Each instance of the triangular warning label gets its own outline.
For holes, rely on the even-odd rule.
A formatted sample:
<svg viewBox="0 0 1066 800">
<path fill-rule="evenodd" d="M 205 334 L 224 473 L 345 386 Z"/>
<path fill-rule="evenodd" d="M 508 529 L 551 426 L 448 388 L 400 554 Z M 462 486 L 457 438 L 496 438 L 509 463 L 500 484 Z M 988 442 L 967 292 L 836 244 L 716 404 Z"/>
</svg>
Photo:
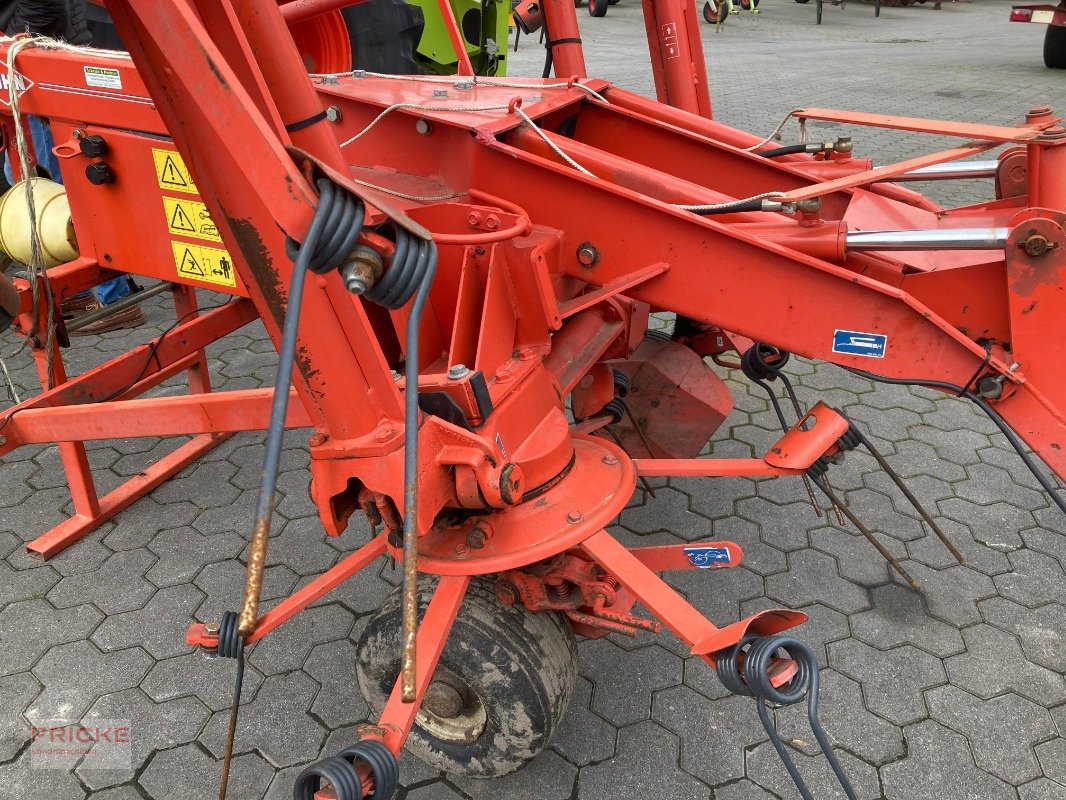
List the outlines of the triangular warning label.
<svg viewBox="0 0 1066 800">
<path fill-rule="evenodd" d="M 180 204 L 176 204 L 169 225 L 172 230 L 196 233 L 196 228 Z"/>
<path fill-rule="evenodd" d="M 178 273 L 181 274 L 199 278 L 204 278 L 205 274 L 203 270 L 192 253 L 190 249 L 186 248 L 182 260 L 178 269 Z"/>
<path fill-rule="evenodd" d="M 175 163 L 172 157 L 168 155 L 160 172 L 160 182 L 174 187 L 187 188 L 188 183 Z"/>
</svg>

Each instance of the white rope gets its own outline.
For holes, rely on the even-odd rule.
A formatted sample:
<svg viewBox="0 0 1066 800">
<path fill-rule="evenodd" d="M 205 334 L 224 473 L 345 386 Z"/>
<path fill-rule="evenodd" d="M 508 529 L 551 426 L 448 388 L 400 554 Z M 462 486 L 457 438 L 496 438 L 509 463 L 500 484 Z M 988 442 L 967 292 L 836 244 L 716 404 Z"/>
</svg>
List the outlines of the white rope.
<svg viewBox="0 0 1066 800">
<path fill-rule="evenodd" d="M 367 134 L 387 116 L 396 110 L 403 109 L 443 112 L 478 112 L 506 110 L 509 105 L 469 106 L 436 106 L 417 103 L 398 103 L 386 108 L 380 113 L 363 129 L 339 145 L 342 148 L 347 147 Z"/>
<path fill-rule="evenodd" d="M 0 356 L 0 370 L 2 370 L 4 375 L 8 390 L 14 404 L 22 403 L 20 397 L 12 381 L 5 359 Z"/>
<path fill-rule="evenodd" d="M 89 57 L 109 58 L 123 60 L 132 60 L 128 52 L 73 45 L 64 41 L 39 35 L 15 37 L 0 36 L 0 46 L 25 41 L 32 41 L 35 47 L 47 50 L 59 50 Z"/>
<path fill-rule="evenodd" d="M 770 199 L 787 196 L 785 192 L 771 191 L 745 198 L 717 204 L 690 205 L 682 204 L 672 204 L 677 208 L 698 213 L 728 213 L 731 209 L 753 201 Z"/>
<path fill-rule="evenodd" d="M 771 133 L 771 134 L 761 141 L 749 147 L 741 149 L 746 152 L 752 152 L 773 141 L 774 141 L 792 117 L 806 110 L 802 108 L 794 108 L 785 117 Z M 806 119 L 800 119 L 800 126 L 801 135 L 800 139 L 801 143 L 806 143 L 807 139 Z"/>
<path fill-rule="evenodd" d="M 584 167 L 563 151 L 561 147 L 551 140 L 543 130 L 536 125 L 533 121 L 519 106 L 515 106 L 514 110 L 522 119 L 560 158 L 580 172 L 591 177 L 596 177 L 593 173 Z"/>
</svg>

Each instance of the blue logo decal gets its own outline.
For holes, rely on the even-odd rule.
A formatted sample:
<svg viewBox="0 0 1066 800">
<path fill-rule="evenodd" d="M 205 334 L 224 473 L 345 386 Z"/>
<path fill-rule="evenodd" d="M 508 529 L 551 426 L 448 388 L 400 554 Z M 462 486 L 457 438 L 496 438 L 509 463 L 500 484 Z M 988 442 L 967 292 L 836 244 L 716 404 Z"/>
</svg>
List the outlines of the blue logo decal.
<svg viewBox="0 0 1066 800">
<path fill-rule="evenodd" d="M 728 548 L 722 547 L 707 547 L 696 546 L 682 548 L 692 566 L 702 569 L 718 566 L 728 566 L 732 563 Z"/>
<path fill-rule="evenodd" d="M 832 352 L 837 353 L 877 358 L 884 358 L 887 347 L 887 336 L 879 334 L 842 330 L 837 329 L 834 334 Z"/>
</svg>

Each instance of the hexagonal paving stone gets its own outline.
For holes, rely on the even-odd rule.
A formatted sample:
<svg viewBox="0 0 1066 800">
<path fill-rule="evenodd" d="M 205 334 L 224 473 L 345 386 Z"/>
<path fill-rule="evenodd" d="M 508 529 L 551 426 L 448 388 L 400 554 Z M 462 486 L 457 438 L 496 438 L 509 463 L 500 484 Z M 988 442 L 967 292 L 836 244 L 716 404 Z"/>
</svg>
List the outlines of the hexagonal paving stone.
<svg viewBox="0 0 1066 800">
<path fill-rule="evenodd" d="M 0 696 L 3 700 L 5 708 L 4 714 L 0 716 L 0 762 L 7 761 L 15 757 L 26 744 L 30 737 L 30 727 L 21 714 L 41 690 L 41 686 L 31 673 L 20 673 L 12 675 L 0 677 Z"/>
<path fill-rule="evenodd" d="M 32 670 L 44 688 L 27 710 L 26 715 L 31 722 L 50 719 L 77 719 L 102 695 L 137 686 L 151 667 L 152 660 L 142 649 L 133 648 L 104 654 L 87 641 L 82 640 L 54 647 L 45 654 Z"/>
<path fill-rule="evenodd" d="M 1066 738 L 1059 737 L 1036 747 L 1034 751 L 1045 776 L 1066 788 Z"/>
<path fill-rule="evenodd" d="M 64 642 L 71 642 L 87 636 L 103 619 L 103 615 L 96 609 L 86 605 L 82 605 L 60 611 L 56 609 L 43 599 L 32 599 L 7 605 L 0 612 L 0 676 L 26 670 L 33 666 L 48 649 Z"/>
<path fill-rule="evenodd" d="M 903 725 L 926 718 L 926 709 L 922 694 L 923 690 L 947 682 L 941 661 L 909 645 L 905 645 L 886 652 L 881 652 L 859 641 L 851 639 L 830 645 L 830 664 L 836 669 L 861 682 L 866 705 L 873 712 L 898 725 Z"/>
<path fill-rule="evenodd" d="M 126 782 L 132 780 L 153 751 L 193 741 L 210 716 L 209 710 L 195 698 L 188 697 L 157 705 L 137 687 L 119 693 L 106 695 L 95 702 L 84 718 L 87 725 L 93 720 L 129 720 L 132 753 L 132 765 L 130 769 L 89 769 L 79 766 L 75 772 L 88 787 L 98 789 Z"/>
<path fill-rule="evenodd" d="M 1060 673 L 1066 673 L 1066 608 L 1057 604 L 1049 604 L 1036 609 L 1028 609 L 1004 598 L 996 597 L 980 602 L 980 608 L 988 622 L 1014 634 L 1019 639 L 1026 659 Z"/>
<path fill-rule="evenodd" d="M 149 544 L 148 548 L 158 555 L 158 560 L 145 575 L 156 586 L 163 587 L 192 580 L 206 565 L 235 558 L 240 554 L 245 544 L 244 538 L 231 531 L 206 535 L 190 525 L 160 532 Z"/>
<path fill-rule="evenodd" d="M 552 740 L 552 748 L 565 759 L 576 766 L 580 767 L 609 758 L 615 754 L 616 728 L 591 711 L 592 685 L 587 679 L 579 676 L 576 681 L 570 705 Z"/>
<path fill-rule="evenodd" d="M 998 575 L 993 579 L 1000 595 L 1028 607 L 1033 608 L 1052 602 L 1066 606 L 1066 573 L 1058 561 L 1048 556 L 1032 550 L 1021 550 L 1008 554 L 1012 567 L 1011 571 Z"/>
<path fill-rule="evenodd" d="M 301 668 L 315 645 L 347 638 L 352 629 L 354 618 L 350 611 L 337 604 L 331 604 L 307 609 L 286 622 L 280 627 L 254 645 L 248 656 L 248 662 L 266 675 L 272 675 Z"/>
<path fill-rule="evenodd" d="M 949 730 L 936 722 L 930 720 L 905 728 L 908 750 L 907 758 L 882 767 L 881 773 L 885 797 L 890 800 L 1014 800 L 1015 794 L 1010 785 L 976 768 L 964 737 Z"/>
<path fill-rule="evenodd" d="M 1014 785 L 1022 784 L 1039 776 L 1040 770 L 1033 752 L 1033 745 L 1055 735 L 1055 729 L 1047 710 L 1013 694 L 1004 694 L 990 700 L 981 700 L 953 686 L 942 686 L 928 692 L 926 698 L 933 718 L 967 736 L 972 746 L 977 766 Z"/>
<path fill-rule="evenodd" d="M 652 722 L 645 721 L 619 730 L 617 754 L 608 760 L 582 768 L 578 776 L 577 795 L 584 800 L 619 800 L 619 787 L 625 787 L 625 796 L 630 798 L 659 797 L 675 800 L 707 800 L 710 789 L 677 767 L 679 743 L 675 736 Z"/>
<path fill-rule="evenodd" d="M 578 770 L 551 750 L 541 754 L 517 772 L 491 780 L 476 779 L 455 775 L 449 776 L 450 781 L 466 795 L 475 800 L 495 800 L 499 798 L 518 800 L 567 800 L 573 793 Z"/>
<path fill-rule="evenodd" d="M 901 728 L 865 710 L 860 684 L 832 670 L 822 670 L 819 697 L 819 718 L 831 743 L 845 749 L 871 764 L 879 766 L 904 756 L 905 746 Z M 779 709 L 776 713 L 777 727 L 783 739 L 793 747 L 809 755 L 815 755 L 819 749 L 810 727 L 806 702 Z"/>
<path fill-rule="evenodd" d="M 195 744 L 188 744 L 156 752 L 138 778 L 138 783 L 147 795 L 154 800 L 199 800 L 218 795 L 218 763 Z M 229 796 L 243 800 L 262 797 L 270 781 L 273 770 L 267 762 L 257 754 L 247 753 L 233 758 L 229 784 Z"/>
<path fill-rule="evenodd" d="M 96 645 L 105 650 L 116 650 L 138 645 L 145 648 L 156 660 L 179 655 L 188 651 L 190 646 L 186 643 L 186 634 L 195 610 L 206 596 L 193 585 L 185 584 L 160 589 L 142 609 L 108 616 L 94 632 L 91 638 Z"/>
<path fill-rule="evenodd" d="M 680 684 L 682 679 L 682 660 L 658 645 L 652 644 L 627 653 L 607 639 L 583 641 L 579 643 L 579 662 L 581 673 L 594 684 L 592 710 L 615 725 L 623 725 L 649 718 L 652 694 L 657 690 Z"/>
<path fill-rule="evenodd" d="M 822 603 L 846 614 L 863 610 L 869 606 L 866 589 L 840 577 L 836 560 L 832 557 L 816 551 L 804 550 L 789 555 L 789 571 L 767 577 L 767 594 L 772 598 L 786 604 L 799 605 Z"/>
<path fill-rule="evenodd" d="M 684 770 L 709 785 L 718 785 L 744 776 L 744 751 L 767 737 L 757 718 L 755 704 L 750 698 L 731 696 L 711 701 L 687 687 L 680 686 L 655 693 L 651 715 L 655 721 L 678 735 L 682 742 L 681 765 Z"/>
<path fill-rule="evenodd" d="M 906 562 L 905 567 L 921 588 L 929 612 L 932 616 L 958 628 L 973 624 L 981 620 L 977 605 L 977 601 L 996 595 L 996 590 L 991 578 L 963 565 L 957 565 L 941 570 L 933 570 L 920 563 Z M 893 575 L 895 583 L 902 583 L 902 579 Z"/>
<path fill-rule="evenodd" d="M 963 635 L 967 645 L 967 652 L 947 659 L 945 663 L 952 683 L 986 700 L 1007 691 L 1013 691 L 1045 707 L 1051 707 L 1066 701 L 1066 683 L 1062 675 L 1032 663 L 1025 659 L 1016 640 L 1009 634 L 987 625 L 979 625 L 964 630 Z"/>
<path fill-rule="evenodd" d="M 88 796 L 75 775 L 66 768 L 33 768 L 28 750 L 15 760 L 0 766 L 0 786 L 7 797 L 13 798 L 63 798 L 63 800 L 82 800 Z"/>
<path fill-rule="evenodd" d="M 254 699 L 242 705 L 234 752 L 241 753 L 256 750 L 277 767 L 285 767 L 317 758 L 328 732 L 307 713 L 319 688 L 317 683 L 304 673 L 298 671 L 283 675 L 275 675 L 265 679 Z M 222 710 L 213 716 L 198 741 L 217 757 L 222 756 L 228 720 L 228 712 Z"/>
<path fill-rule="evenodd" d="M 886 650 L 907 643 L 941 657 L 961 652 L 964 648 L 963 638 L 957 629 L 933 618 L 925 611 L 921 595 L 897 584 L 875 587 L 871 592 L 872 609 L 851 616 L 852 631 L 856 637 L 880 649 Z"/>
<path fill-rule="evenodd" d="M 359 689 L 358 682 L 354 680 L 357 652 L 355 644 L 348 638 L 314 646 L 302 669 L 322 685 L 310 710 L 330 728 L 336 728 L 364 721 L 368 718 L 369 709 Z"/>
<path fill-rule="evenodd" d="M 229 708 L 232 700 L 234 684 L 234 665 L 231 660 L 208 656 L 198 650 L 192 650 L 186 654 L 173 658 L 157 661 L 141 683 L 141 688 L 154 700 L 159 703 L 193 694 L 213 711 Z M 254 696 L 263 679 L 261 673 L 246 664 L 243 682 L 242 698 L 246 702 Z"/>
<path fill-rule="evenodd" d="M 1050 780 L 1046 778 L 1040 778 L 1032 782 L 1023 786 L 1019 787 L 1018 792 L 1019 800 L 1060 800 L 1063 796 L 1064 785 Z"/>
<path fill-rule="evenodd" d="M 144 578 L 144 573 L 156 562 L 156 556 L 144 549 L 116 552 L 96 571 L 64 577 L 47 595 L 47 599 L 59 608 L 67 608 L 85 603 L 91 603 L 106 614 L 114 614 L 139 608 L 156 592 L 156 587 Z"/>
<path fill-rule="evenodd" d="M 747 753 L 747 774 L 750 779 L 782 798 L 791 798 L 799 796 L 797 790 L 777 753 L 770 743 L 766 741 Z M 822 800 L 840 800 L 846 797 L 827 760 L 820 755 L 812 757 L 792 750 L 798 770 L 813 796 Z M 835 753 L 847 778 L 854 788 L 860 800 L 872 800 L 879 797 L 880 791 L 876 770 L 848 753 L 838 749 Z"/>
</svg>

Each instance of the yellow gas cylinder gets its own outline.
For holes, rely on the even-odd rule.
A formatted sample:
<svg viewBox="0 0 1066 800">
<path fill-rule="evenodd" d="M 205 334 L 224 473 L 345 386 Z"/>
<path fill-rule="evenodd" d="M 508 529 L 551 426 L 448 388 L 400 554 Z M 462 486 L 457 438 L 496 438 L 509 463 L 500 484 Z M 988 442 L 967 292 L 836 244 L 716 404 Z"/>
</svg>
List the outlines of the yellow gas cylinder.
<svg viewBox="0 0 1066 800">
<path fill-rule="evenodd" d="M 37 229 L 46 268 L 76 259 L 79 253 L 67 197 L 63 185 L 38 177 L 31 179 L 37 222 Z M 28 264 L 30 260 L 30 219 L 24 181 L 19 181 L 0 198 L 0 248 L 13 259 L 23 264 Z"/>
</svg>

